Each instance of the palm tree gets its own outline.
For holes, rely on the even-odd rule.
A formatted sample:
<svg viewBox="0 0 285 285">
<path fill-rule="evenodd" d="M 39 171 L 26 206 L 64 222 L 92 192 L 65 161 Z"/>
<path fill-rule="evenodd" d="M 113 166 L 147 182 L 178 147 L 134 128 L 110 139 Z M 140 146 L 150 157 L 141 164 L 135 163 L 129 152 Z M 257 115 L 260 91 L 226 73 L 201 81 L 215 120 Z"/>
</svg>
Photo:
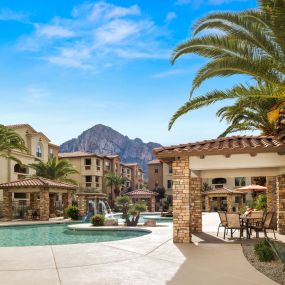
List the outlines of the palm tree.
<svg viewBox="0 0 285 285">
<path fill-rule="evenodd" d="M 27 147 L 26 149 L 25 143 L 21 136 L 18 134 L 13 130 L 8 128 L 3 125 L 0 124 L 0 157 L 9 158 L 10 158 L 18 162 L 20 162 L 19 160 L 12 155 L 11 156 L 11 151 L 15 150 L 23 152 L 27 152 Z"/>
<path fill-rule="evenodd" d="M 58 160 L 54 157 L 55 158 L 51 158 L 46 162 L 45 162 L 39 159 L 35 159 L 36 163 L 29 164 L 29 168 L 30 167 L 36 171 L 36 175 L 50 179 L 55 180 L 66 182 L 74 184 L 78 184 L 72 179 L 68 178 L 69 175 L 78 173 L 78 171 L 74 169 L 70 162 L 69 161 L 64 159 L 62 160 Z"/>
<path fill-rule="evenodd" d="M 125 183 L 126 179 L 127 178 L 123 177 L 122 176 L 112 172 L 108 172 L 104 177 L 105 183 L 106 181 L 106 186 L 110 186 L 111 190 L 111 202 L 113 205 L 114 197 L 115 199 L 120 190 L 120 187 Z M 113 192 L 114 189 L 114 194 Z"/>
<path fill-rule="evenodd" d="M 210 59 L 197 73 L 193 80 L 193 84 L 190 93 L 190 100 L 183 105 L 173 116 L 169 124 L 169 130 L 176 119 L 187 112 L 224 99 L 224 93 L 221 97 L 221 91 L 214 90 L 208 94 L 191 99 L 193 93 L 205 80 L 216 77 L 225 77 L 238 74 L 248 75 L 255 80 L 271 86 L 276 90 L 275 96 L 285 100 L 285 0 L 258 0 L 259 5 L 258 9 L 239 12 L 221 12 L 213 13 L 199 20 L 194 24 L 193 31 L 193 38 L 177 46 L 172 56 L 171 60 L 173 64 L 180 56 L 188 54 L 196 54 Z M 270 93 L 261 93 L 257 96 L 270 97 Z M 250 89 L 242 85 L 236 85 L 233 89 L 240 88 Z M 217 32 L 208 33 L 208 29 L 213 29 Z"/>
<path fill-rule="evenodd" d="M 231 133 L 243 131 L 249 131 L 260 130 L 263 135 L 273 136 L 277 136 L 276 122 L 270 120 L 268 116 L 269 111 L 278 103 L 278 99 L 272 99 L 252 97 L 245 96 L 239 98 L 233 105 L 225 106 L 218 110 L 217 115 L 221 120 L 225 120 L 230 126 L 219 136 L 226 136 Z"/>
</svg>

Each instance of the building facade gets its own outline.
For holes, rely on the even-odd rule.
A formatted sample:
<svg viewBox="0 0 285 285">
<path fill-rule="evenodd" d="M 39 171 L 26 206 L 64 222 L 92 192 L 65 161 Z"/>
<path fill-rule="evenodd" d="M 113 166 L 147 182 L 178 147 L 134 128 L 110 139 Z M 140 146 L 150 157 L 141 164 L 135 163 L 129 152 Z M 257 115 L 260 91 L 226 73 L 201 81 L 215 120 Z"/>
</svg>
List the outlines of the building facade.
<svg viewBox="0 0 285 285">
<path fill-rule="evenodd" d="M 144 184 L 144 173 L 142 169 L 139 165 L 138 163 L 125 163 L 124 165 L 130 169 L 131 169 L 131 189 L 133 190 L 142 189 Z"/>
</svg>

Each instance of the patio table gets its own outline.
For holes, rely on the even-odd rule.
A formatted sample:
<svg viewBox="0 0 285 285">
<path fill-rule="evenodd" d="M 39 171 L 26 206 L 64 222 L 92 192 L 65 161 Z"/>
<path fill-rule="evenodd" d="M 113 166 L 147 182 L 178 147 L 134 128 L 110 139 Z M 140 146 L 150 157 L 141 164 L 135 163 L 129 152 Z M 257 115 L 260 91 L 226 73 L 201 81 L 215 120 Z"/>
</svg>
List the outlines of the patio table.
<svg viewBox="0 0 285 285">
<path fill-rule="evenodd" d="M 247 238 L 250 239 L 251 237 L 250 225 L 255 224 L 253 223 L 261 221 L 262 223 L 262 219 L 260 218 L 252 217 L 248 216 L 250 217 L 243 216 L 245 217 L 241 217 L 241 221 L 242 225 L 244 225 L 246 230 Z"/>
</svg>

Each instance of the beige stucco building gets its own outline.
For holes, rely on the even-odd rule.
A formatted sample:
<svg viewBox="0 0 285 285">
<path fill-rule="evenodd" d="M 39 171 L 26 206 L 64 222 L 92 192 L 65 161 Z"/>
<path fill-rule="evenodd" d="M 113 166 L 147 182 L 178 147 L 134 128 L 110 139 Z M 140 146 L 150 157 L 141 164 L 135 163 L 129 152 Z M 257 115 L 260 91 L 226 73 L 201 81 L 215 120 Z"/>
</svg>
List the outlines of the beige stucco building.
<svg viewBox="0 0 285 285">
<path fill-rule="evenodd" d="M 173 230 L 174 242 L 191 242 L 191 232 L 202 232 L 202 198 L 201 191 L 203 181 L 208 181 L 217 178 L 226 178 L 227 184 L 232 186 L 237 177 L 245 177 L 245 183 L 249 183 L 249 178 L 262 176 L 266 177 L 267 194 L 269 211 L 277 211 L 279 233 L 285 234 L 285 206 L 283 202 L 285 198 L 285 142 L 272 137 L 262 136 L 235 136 L 173 146 L 157 148 L 153 151 L 157 158 L 164 162 L 172 165 L 173 171 L 173 219 L 174 225 Z"/>
<path fill-rule="evenodd" d="M 129 167 L 127 168 L 131 169 L 131 186 L 132 190 L 142 189 L 144 184 L 144 173 L 142 169 L 138 163 L 124 163 L 125 167 Z"/>
<path fill-rule="evenodd" d="M 152 190 L 157 187 L 164 187 L 165 190 L 167 195 L 172 195 L 172 186 L 173 182 L 172 171 L 172 166 L 159 160 L 152 160 L 148 162 L 148 189 Z"/>
</svg>

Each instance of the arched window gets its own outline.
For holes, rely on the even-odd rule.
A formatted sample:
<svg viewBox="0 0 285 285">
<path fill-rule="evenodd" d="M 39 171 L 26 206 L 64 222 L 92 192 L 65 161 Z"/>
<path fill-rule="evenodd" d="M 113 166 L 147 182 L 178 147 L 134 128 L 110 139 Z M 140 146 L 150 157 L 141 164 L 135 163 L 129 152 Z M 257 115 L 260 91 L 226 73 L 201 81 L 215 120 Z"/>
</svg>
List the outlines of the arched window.
<svg viewBox="0 0 285 285">
<path fill-rule="evenodd" d="M 17 173 L 21 173 L 26 174 L 28 173 L 28 169 L 26 167 L 22 167 L 21 165 L 17 163 L 18 164 L 15 164 L 14 168 L 14 172 Z"/>
<path fill-rule="evenodd" d="M 228 181 L 224 178 L 215 178 L 213 179 L 212 180 L 212 184 L 226 184 L 227 182 Z"/>
<path fill-rule="evenodd" d="M 36 156 L 40 158 L 42 157 L 42 146 L 39 142 L 36 146 Z"/>
</svg>

